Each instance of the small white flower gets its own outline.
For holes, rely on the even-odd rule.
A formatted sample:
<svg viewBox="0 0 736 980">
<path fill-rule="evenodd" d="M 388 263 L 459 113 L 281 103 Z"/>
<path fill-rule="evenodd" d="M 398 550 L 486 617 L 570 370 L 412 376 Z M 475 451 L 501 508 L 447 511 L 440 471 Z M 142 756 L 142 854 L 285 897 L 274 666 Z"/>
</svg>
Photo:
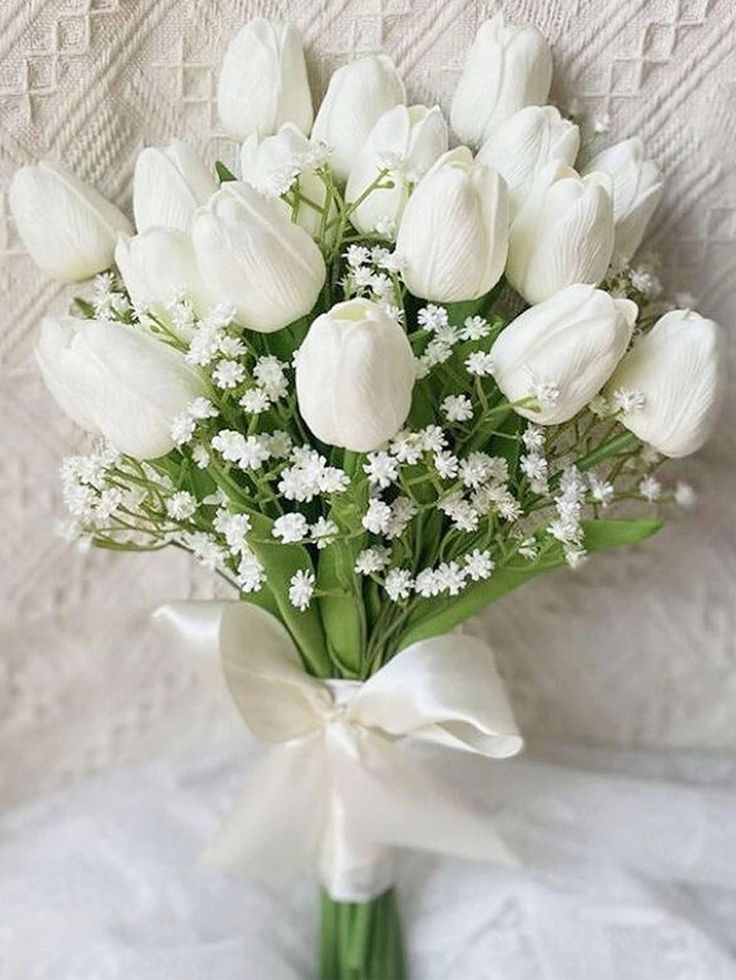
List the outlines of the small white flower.
<svg viewBox="0 0 736 980">
<path fill-rule="evenodd" d="M 491 354 L 481 351 L 475 351 L 468 356 L 465 361 L 465 366 L 469 374 L 481 377 L 490 376 L 493 372 L 493 360 Z"/>
<path fill-rule="evenodd" d="M 248 549 L 243 554 L 240 560 L 237 571 L 236 578 L 237 583 L 242 592 L 248 594 L 259 591 L 266 581 L 265 569 L 253 552 Z"/>
<path fill-rule="evenodd" d="M 437 596 L 441 590 L 441 584 L 438 580 L 435 570 L 431 568 L 425 568 L 418 573 L 415 580 L 414 587 L 417 594 L 425 598 L 431 598 Z"/>
<path fill-rule="evenodd" d="M 235 463 L 242 469 L 260 469 L 265 461 L 269 460 L 270 454 L 260 438 L 256 436 L 250 436 L 246 437 L 241 433 L 231 430 L 222 430 L 213 437 L 211 443 L 212 447 L 221 454 L 226 461 Z"/>
<path fill-rule="evenodd" d="M 299 513 L 293 512 L 282 515 L 275 520 L 272 529 L 272 536 L 279 539 L 285 544 L 302 542 L 309 532 L 309 526 L 306 517 Z"/>
<path fill-rule="evenodd" d="M 350 486 L 350 480 L 347 474 L 339 468 L 330 466 L 325 466 L 321 472 L 319 478 L 319 488 L 320 492 L 327 495 L 344 492 Z"/>
<path fill-rule="evenodd" d="M 417 512 L 417 506 L 408 496 L 399 496 L 394 500 L 390 506 L 391 514 L 384 531 L 386 537 L 393 539 L 401 535 Z"/>
<path fill-rule="evenodd" d="M 243 382 L 245 375 L 245 368 L 240 362 L 232 360 L 221 360 L 216 365 L 212 372 L 212 377 L 215 384 L 220 388 L 224 390 L 233 389 Z"/>
<path fill-rule="evenodd" d="M 616 411 L 627 414 L 644 410 L 645 405 L 645 397 L 643 392 L 638 389 L 617 388 L 611 395 L 611 400 Z"/>
<path fill-rule="evenodd" d="M 336 523 L 330 519 L 321 516 L 310 528 L 310 534 L 312 542 L 316 544 L 317 548 L 321 550 L 331 544 L 339 533 L 339 529 Z"/>
<path fill-rule="evenodd" d="M 571 547 L 564 547 L 564 553 L 565 559 L 570 568 L 576 570 L 584 564 L 588 556 L 586 551 L 583 547 L 573 546 Z"/>
<path fill-rule="evenodd" d="M 186 412 L 174 418 L 170 430 L 172 439 L 177 446 L 186 445 L 193 437 L 196 426 L 195 421 Z"/>
<path fill-rule="evenodd" d="M 548 463 L 545 457 L 537 453 L 530 453 L 523 455 L 520 459 L 520 468 L 524 474 L 528 477 L 531 483 L 535 485 L 545 485 L 548 477 Z M 543 489 L 535 492 L 545 492 Z"/>
<path fill-rule="evenodd" d="M 521 437 L 525 446 L 530 452 L 540 450 L 544 447 L 545 441 L 545 434 L 542 427 L 532 424 L 528 424 Z"/>
<path fill-rule="evenodd" d="M 518 548 L 518 554 L 534 562 L 538 556 L 539 550 L 535 536 L 530 536 L 521 538 Z"/>
<path fill-rule="evenodd" d="M 428 425 L 418 433 L 424 451 L 436 453 L 441 451 L 448 445 L 448 437 L 440 427 L 436 425 Z"/>
<path fill-rule="evenodd" d="M 654 298 L 660 294 L 662 288 L 661 283 L 657 276 L 649 270 L 643 269 L 632 269 L 629 275 L 630 282 L 634 289 L 650 298 Z"/>
<path fill-rule="evenodd" d="M 188 406 L 186 410 L 190 417 L 196 420 L 203 420 L 209 418 L 213 418 L 217 417 L 219 413 L 217 409 L 210 400 L 203 396 L 195 398 Z"/>
<path fill-rule="evenodd" d="M 473 418 L 473 410 L 471 400 L 464 394 L 447 396 L 441 403 L 441 409 L 448 421 L 453 422 L 464 422 Z"/>
<path fill-rule="evenodd" d="M 244 410 L 250 414 L 259 414 L 268 410 L 271 404 L 269 396 L 262 388 L 254 387 L 246 391 L 240 399 L 239 403 Z"/>
<path fill-rule="evenodd" d="M 287 457 L 292 449 L 292 441 L 290 436 L 286 431 L 280 430 L 276 430 L 271 433 L 262 435 L 262 441 L 272 457 L 278 459 Z"/>
<path fill-rule="evenodd" d="M 490 467 L 491 459 L 487 454 L 479 452 L 474 452 L 460 462 L 460 476 L 464 484 L 469 487 L 476 489 L 490 477 Z"/>
<path fill-rule="evenodd" d="M 210 570 L 216 569 L 218 565 L 224 564 L 225 555 L 214 537 L 204 532 L 196 532 L 185 536 L 184 543 L 192 552 L 196 560 Z"/>
<path fill-rule="evenodd" d="M 229 335 L 226 335 L 221 339 L 219 347 L 220 353 L 229 359 L 235 359 L 244 355 L 247 350 L 244 343 L 240 338 Z"/>
<path fill-rule="evenodd" d="M 417 322 L 420 327 L 428 332 L 435 332 L 439 329 L 448 326 L 449 322 L 448 311 L 444 308 L 431 303 L 420 309 L 417 314 Z"/>
<path fill-rule="evenodd" d="M 233 554 L 244 554 L 250 550 L 246 541 L 246 535 L 251 531 L 251 521 L 247 514 L 239 513 L 231 513 L 225 509 L 219 509 L 216 514 L 213 523 L 215 528 L 226 540 L 228 547 Z"/>
<path fill-rule="evenodd" d="M 365 549 L 358 554 L 354 568 L 356 574 L 363 575 L 370 575 L 381 571 L 386 568 L 390 560 L 390 549 L 382 546 L 378 546 Z"/>
<path fill-rule="evenodd" d="M 208 467 L 210 463 L 210 455 L 207 449 L 204 445 L 199 444 L 193 447 L 192 452 L 192 458 L 196 466 L 200 469 L 204 469 Z"/>
<path fill-rule="evenodd" d="M 614 487 L 610 482 L 599 477 L 594 473 L 588 473 L 588 482 L 593 500 L 605 508 L 609 505 L 614 496 L 615 491 Z"/>
<path fill-rule="evenodd" d="M 165 501 L 165 508 L 168 516 L 175 520 L 186 520 L 194 514 L 197 508 L 197 501 L 195 497 L 186 491 L 178 491 Z"/>
<path fill-rule="evenodd" d="M 442 451 L 435 454 L 433 459 L 434 467 L 441 479 L 453 479 L 458 475 L 459 463 L 458 458 L 449 451 Z"/>
<path fill-rule="evenodd" d="M 348 264 L 352 269 L 356 269 L 367 264 L 371 257 L 367 247 L 354 244 L 350 244 L 345 253 L 345 257 Z"/>
<path fill-rule="evenodd" d="M 455 561 L 441 563 L 436 570 L 436 580 L 441 590 L 452 596 L 458 595 L 465 588 L 466 580 L 466 571 Z"/>
<path fill-rule="evenodd" d="M 641 481 L 638 486 L 639 493 L 649 502 L 655 502 L 660 498 L 662 489 L 661 483 L 654 476 L 648 476 Z"/>
<path fill-rule="evenodd" d="M 486 550 L 475 549 L 465 557 L 465 571 L 472 581 L 476 582 L 489 578 L 493 571 L 495 566 L 490 556 L 490 552 Z"/>
<path fill-rule="evenodd" d="M 393 569 L 388 572 L 384 584 L 385 590 L 392 601 L 397 602 L 407 599 L 411 593 L 414 583 L 410 572 L 406 569 Z"/>
<path fill-rule="evenodd" d="M 462 332 L 461 330 L 460 338 L 465 341 L 477 341 L 484 338 L 490 334 L 491 329 L 487 320 L 480 316 L 476 315 L 465 319 Z"/>
<path fill-rule="evenodd" d="M 695 490 L 688 484 L 681 481 L 677 483 L 674 493 L 674 500 L 679 506 L 685 509 L 691 509 L 695 505 L 697 498 Z"/>
<path fill-rule="evenodd" d="M 288 393 L 288 385 L 285 373 L 287 365 L 271 354 L 258 358 L 253 369 L 253 376 L 260 386 L 272 400 L 278 400 Z"/>
<path fill-rule="evenodd" d="M 376 534 L 383 534 L 387 530 L 392 514 L 390 506 L 383 501 L 378 499 L 372 499 L 369 503 L 368 509 L 361 522 L 363 527 L 370 532 Z"/>
<path fill-rule="evenodd" d="M 404 430 L 397 434 L 391 442 L 389 446 L 389 450 L 397 459 L 401 463 L 412 465 L 417 464 L 420 460 L 424 450 L 422 438 L 419 433 L 415 433 Z"/>
<path fill-rule="evenodd" d="M 529 385 L 530 394 L 535 397 L 541 408 L 552 408 L 559 402 L 561 395 L 559 386 L 556 381 L 531 378 Z"/>
<path fill-rule="evenodd" d="M 398 479 L 399 473 L 399 466 L 397 460 L 386 451 L 368 453 L 366 462 L 363 467 L 371 485 L 386 488 Z"/>
<path fill-rule="evenodd" d="M 315 583 L 315 577 L 312 571 L 299 569 L 290 579 L 289 596 L 289 600 L 294 607 L 303 612 L 309 607 L 314 593 Z"/>
</svg>

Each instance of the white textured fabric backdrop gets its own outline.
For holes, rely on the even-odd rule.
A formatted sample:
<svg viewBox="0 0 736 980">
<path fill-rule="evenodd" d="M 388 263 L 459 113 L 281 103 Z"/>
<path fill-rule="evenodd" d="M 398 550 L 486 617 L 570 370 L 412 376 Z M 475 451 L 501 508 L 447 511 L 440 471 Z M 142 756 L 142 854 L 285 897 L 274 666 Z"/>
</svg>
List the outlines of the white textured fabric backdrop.
<svg viewBox="0 0 736 980">
<path fill-rule="evenodd" d="M 63 309 L 68 295 L 38 275 L 13 232 L 5 190 L 16 167 L 44 155 L 60 157 L 125 207 L 128 203 L 136 151 L 181 134 L 210 158 L 231 158 L 232 146 L 218 134 L 213 101 L 218 63 L 231 32 L 252 15 L 287 16 L 303 29 L 315 95 L 335 66 L 363 53 L 386 50 L 405 75 L 412 100 L 447 102 L 474 29 L 494 7 L 468 0 L 309 0 L 261 3 L 232 0 L 2 0 L 0 7 L 0 417 L 2 533 L 0 537 L 0 806 L 40 799 L 6 815 L 0 861 L 0 976 L 5 980 L 285 980 L 310 974 L 312 927 L 310 890 L 286 905 L 242 883 L 205 878 L 191 866 L 197 849 L 243 777 L 234 720 L 211 670 L 199 671 L 177 651 L 161 647 L 147 617 L 165 599 L 211 595 L 210 580 L 179 555 L 127 556 L 76 552 L 50 534 L 59 508 L 56 467 L 78 438 L 42 389 L 30 355 L 35 324 L 46 309 Z M 502 808 L 537 870 L 515 874 L 418 860 L 401 879 L 416 980 L 538 980 L 733 980 L 733 963 L 734 751 L 736 747 L 736 528 L 733 483 L 735 405 L 730 398 L 716 436 L 705 451 L 679 468 L 700 490 L 701 505 L 635 552 L 597 557 L 581 574 L 560 573 L 504 599 L 475 625 L 495 647 L 525 733 L 550 753 L 549 740 L 605 743 L 602 753 L 553 757 L 576 766 L 679 777 L 681 785 L 591 776 L 520 760 L 482 780 L 492 803 Z M 511 19 L 535 21 L 554 43 L 556 66 L 554 96 L 564 106 L 575 94 L 588 112 L 610 116 L 611 128 L 599 145 L 639 133 L 667 175 L 667 194 L 652 224 L 651 242 L 663 251 L 667 284 L 694 294 L 703 313 L 717 317 L 733 338 L 736 265 L 736 5 L 733 0 L 507 0 L 500 5 Z M 626 754 L 630 746 L 648 746 L 657 757 Z M 139 761 L 139 768 L 104 774 L 119 764 Z"/>
<path fill-rule="evenodd" d="M 254 14 L 288 17 L 299 23 L 306 43 L 314 92 L 320 94 L 333 67 L 365 52 L 389 51 L 407 80 L 411 100 L 447 102 L 475 27 L 494 7 L 470 0 L 306 0 L 264 3 L 221 0 L 3 0 L 0 10 L 0 287 L 2 534 L 0 538 L 2 657 L 0 661 L 0 741 L 8 749 L 0 763 L 0 798 L 8 802 L 181 741 L 216 724 L 220 706 L 213 694 L 172 655 L 160 655 L 146 619 L 159 600 L 209 594 L 209 579 L 177 554 L 136 557 L 78 553 L 50 533 L 60 507 L 56 474 L 60 457 L 74 447 L 76 435 L 42 388 L 30 354 L 36 323 L 46 309 L 63 309 L 68 294 L 39 275 L 19 243 L 8 214 L 6 188 L 15 168 L 43 155 L 60 157 L 124 206 L 129 204 L 132 167 L 139 148 L 182 135 L 210 158 L 230 158 L 234 147 L 218 134 L 214 96 L 219 61 L 232 31 Z M 736 510 L 733 490 L 734 404 L 732 399 L 707 450 L 679 468 L 700 489 L 700 506 L 633 553 L 598 556 L 581 574 L 563 573 L 535 583 L 490 609 L 480 627 L 497 650 L 526 733 L 651 746 L 736 747 Z M 667 176 L 667 194 L 652 224 L 652 242 L 663 251 L 668 282 L 697 296 L 701 311 L 718 318 L 733 336 L 736 260 L 736 6 L 733 0 L 508 0 L 500 5 L 509 18 L 535 21 L 553 42 L 556 67 L 553 95 L 562 106 L 575 95 L 589 113 L 610 115 L 611 128 L 598 145 L 639 133 Z"/>
</svg>

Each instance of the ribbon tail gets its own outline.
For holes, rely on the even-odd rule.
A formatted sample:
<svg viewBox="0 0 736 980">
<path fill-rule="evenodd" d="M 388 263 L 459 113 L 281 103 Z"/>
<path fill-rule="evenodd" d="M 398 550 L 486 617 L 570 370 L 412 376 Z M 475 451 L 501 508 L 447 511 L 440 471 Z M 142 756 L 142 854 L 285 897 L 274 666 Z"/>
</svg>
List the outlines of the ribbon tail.
<svg viewBox="0 0 736 980">
<path fill-rule="evenodd" d="M 435 777 L 414 757 L 397 743 L 369 735 L 362 744 L 363 764 L 345 772 L 343 784 L 350 794 L 350 807 L 356 818 L 357 830 L 369 840 L 388 845 L 420 850 L 472 860 L 487 860 L 514 866 L 520 862 L 494 827 L 489 814 L 458 788 Z"/>
<path fill-rule="evenodd" d="M 247 786 L 202 856 L 204 864 L 229 871 L 239 870 L 268 885 L 283 885 L 313 868 L 316 862 L 326 821 L 326 810 L 329 799 L 329 785 L 322 746 L 323 740 L 319 734 L 273 747 L 256 767 Z"/>
</svg>

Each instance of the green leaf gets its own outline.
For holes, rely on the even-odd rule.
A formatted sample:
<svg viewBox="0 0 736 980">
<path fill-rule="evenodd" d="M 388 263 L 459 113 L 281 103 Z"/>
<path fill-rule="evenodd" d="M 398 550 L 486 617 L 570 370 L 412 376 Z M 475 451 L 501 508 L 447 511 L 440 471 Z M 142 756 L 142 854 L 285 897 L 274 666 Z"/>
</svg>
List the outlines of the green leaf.
<svg viewBox="0 0 736 980">
<path fill-rule="evenodd" d="M 221 183 L 233 181 L 237 181 L 236 177 L 223 162 L 218 160 L 215 164 L 215 169 L 217 177 Z"/>
<path fill-rule="evenodd" d="M 557 544 L 538 563 L 525 565 L 509 565 L 496 569 L 490 578 L 482 582 L 472 583 L 456 598 L 433 599 L 421 600 L 408 620 L 407 628 L 401 637 L 397 648 L 401 649 L 421 640 L 447 632 L 498 599 L 540 574 L 565 564 L 561 545 Z M 584 521 L 585 546 L 590 553 L 624 545 L 632 545 L 653 535 L 661 527 L 661 521 L 655 519 Z"/>
<path fill-rule="evenodd" d="M 81 297 L 74 297 L 73 304 L 84 319 L 94 319 L 96 315 L 95 309 L 92 303 Z"/>
</svg>

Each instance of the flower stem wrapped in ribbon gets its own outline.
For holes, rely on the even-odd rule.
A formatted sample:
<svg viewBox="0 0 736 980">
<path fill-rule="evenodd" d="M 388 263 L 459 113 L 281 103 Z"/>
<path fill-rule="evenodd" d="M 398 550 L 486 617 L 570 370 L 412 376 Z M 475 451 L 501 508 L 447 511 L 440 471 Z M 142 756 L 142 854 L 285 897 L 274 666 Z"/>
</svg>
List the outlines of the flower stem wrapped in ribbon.
<svg viewBox="0 0 736 980">
<path fill-rule="evenodd" d="M 722 349 L 715 323 L 687 310 L 664 310 L 653 269 L 629 265 L 661 190 L 658 172 L 636 140 L 579 160 L 580 130 L 546 102 L 552 76 L 550 47 L 536 28 L 506 24 L 500 16 L 481 27 L 452 105 L 454 134 L 472 145 L 447 150 L 449 131 L 440 109 L 411 104 L 391 58 L 374 55 L 338 68 L 314 117 L 301 44 L 294 26 L 259 19 L 242 29 L 226 53 L 217 96 L 223 127 L 236 141 L 242 179 L 220 160 L 211 168 L 183 143 L 143 150 L 136 167 L 133 200 L 138 234 L 121 211 L 59 165 L 30 165 L 16 175 L 8 199 L 19 234 L 46 273 L 69 282 L 100 273 L 71 316 L 46 318 L 35 354 L 58 405 L 99 441 L 62 464 L 69 538 L 121 552 L 183 548 L 232 587 L 235 604 L 169 605 L 161 613 L 187 645 L 211 654 L 219 645 L 227 684 L 246 724 L 273 745 L 210 850 L 212 857 L 271 881 L 318 868 L 322 883 L 322 977 L 326 980 L 383 980 L 404 977 L 392 862 L 397 847 L 503 860 L 508 854 L 485 816 L 430 774 L 415 750 L 430 743 L 499 759 L 522 746 L 491 652 L 482 642 L 451 631 L 503 595 L 553 568 L 581 565 L 591 553 L 642 541 L 659 528 L 665 503 L 693 501 L 689 487 L 667 488 L 660 478 L 661 459 L 697 450 L 710 430 L 723 386 Z"/>
</svg>

